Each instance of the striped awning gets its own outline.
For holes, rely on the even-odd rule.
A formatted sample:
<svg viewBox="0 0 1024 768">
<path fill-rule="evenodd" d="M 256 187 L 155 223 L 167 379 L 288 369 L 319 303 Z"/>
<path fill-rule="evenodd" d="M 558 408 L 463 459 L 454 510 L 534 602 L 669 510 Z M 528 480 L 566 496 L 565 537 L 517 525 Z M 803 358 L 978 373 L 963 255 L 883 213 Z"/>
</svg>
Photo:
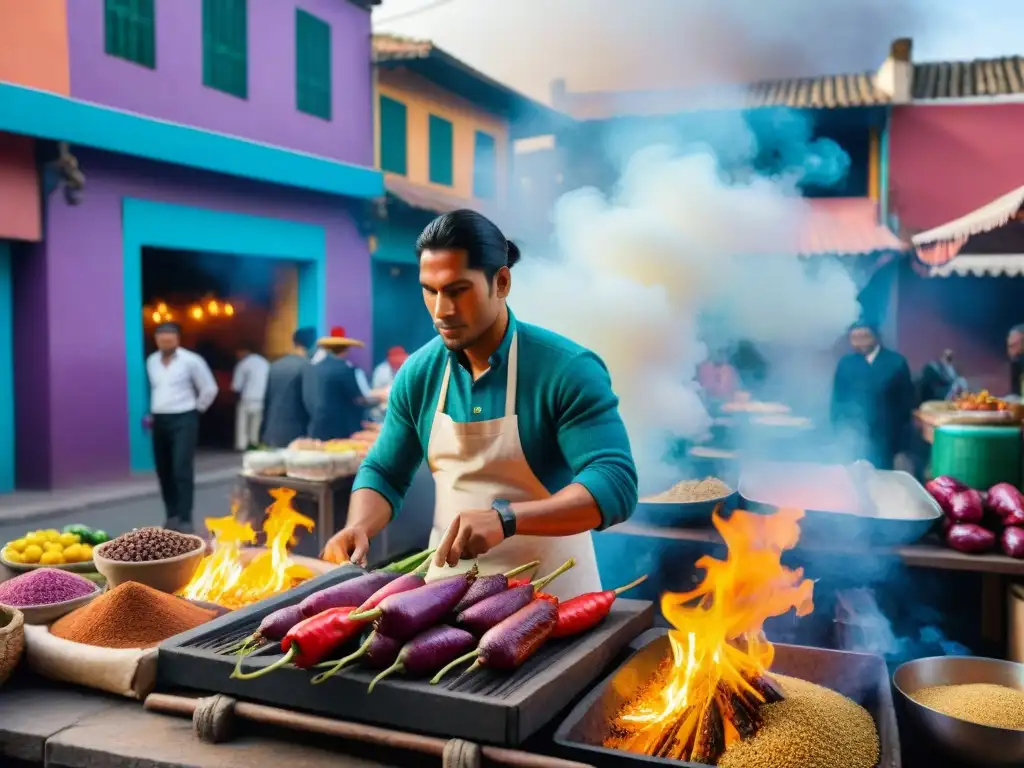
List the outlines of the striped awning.
<svg viewBox="0 0 1024 768">
<path fill-rule="evenodd" d="M 942 278 L 954 276 L 993 277 L 1006 276 L 1015 277 L 1024 275 L 1024 254 L 1005 254 L 983 255 L 960 254 L 955 258 L 940 266 L 934 266 L 929 269 L 928 276 Z"/>
<path fill-rule="evenodd" d="M 931 267 L 940 267 L 953 261 L 971 236 L 986 233 L 1005 225 L 1018 214 L 1024 204 L 1024 185 L 955 220 L 913 236 L 912 241 L 920 260 Z"/>
</svg>

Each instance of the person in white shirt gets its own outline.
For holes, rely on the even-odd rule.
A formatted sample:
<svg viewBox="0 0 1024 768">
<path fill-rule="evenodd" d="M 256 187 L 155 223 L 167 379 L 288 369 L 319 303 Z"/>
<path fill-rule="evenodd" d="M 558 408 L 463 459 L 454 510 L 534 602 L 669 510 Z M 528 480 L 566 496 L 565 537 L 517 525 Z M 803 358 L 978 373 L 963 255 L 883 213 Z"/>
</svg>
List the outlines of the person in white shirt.
<svg viewBox="0 0 1024 768">
<path fill-rule="evenodd" d="M 235 447 L 239 452 L 258 445 L 263 416 L 264 404 L 268 381 L 270 365 L 266 358 L 254 352 L 249 347 L 242 347 L 237 352 L 238 360 L 232 377 L 232 389 L 238 396 L 236 411 Z"/>
<path fill-rule="evenodd" d="M 218 387 L 209 366 L 199 355 L 180 347 L 180 327 L 174 323 L 164 323 L 157 326 L 155 336 L 157 351 L 150 355 L 146 362 L 147 375 L 150 386 L 150 408 L 154 458 L 159 484 L 167 518 L 167 527 L 185 531 L 191 530 L 194 492 L 194 465 L 200 414 L 208 409 L 218 395 Z"/>
<path fill-rule="evenodd" d="M 375 421 L 383 421 L 387 395 L 398 371 L 409 355 L 402 346 L 394 346 L 388 349 L 386 359 L 374 369 L 370 384 L 372 394 L 383 399 L 383 403 L 375 407 L 371 412 L 371 418 Z"/>
</svg>

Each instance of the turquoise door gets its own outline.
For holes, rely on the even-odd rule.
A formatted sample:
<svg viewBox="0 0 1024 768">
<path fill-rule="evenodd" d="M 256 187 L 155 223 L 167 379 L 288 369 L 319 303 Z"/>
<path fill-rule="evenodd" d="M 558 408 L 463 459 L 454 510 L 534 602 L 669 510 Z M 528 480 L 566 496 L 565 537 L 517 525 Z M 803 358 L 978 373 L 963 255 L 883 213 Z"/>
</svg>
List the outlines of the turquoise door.
<svg viewBox="0 0 1024 768">
<path fill-rule="evenodd" d="M 387 262 L 374 259 L 373 265 L 373 345 L 376 364 L 384 359 L 389 348 L 393 346 L 400 346 L 411 352 L 431 340 L 436 334 L 428 312 L 423 303 L 416 264 Z"/>
<path fill-rule="evenodd" d="M 15 421 L 13 359 L 13 294 L 11 252 L 9 243 L 0 240 L 0 493 L 6 493 L 14 490 L 15 478 Z"/>
</svg>

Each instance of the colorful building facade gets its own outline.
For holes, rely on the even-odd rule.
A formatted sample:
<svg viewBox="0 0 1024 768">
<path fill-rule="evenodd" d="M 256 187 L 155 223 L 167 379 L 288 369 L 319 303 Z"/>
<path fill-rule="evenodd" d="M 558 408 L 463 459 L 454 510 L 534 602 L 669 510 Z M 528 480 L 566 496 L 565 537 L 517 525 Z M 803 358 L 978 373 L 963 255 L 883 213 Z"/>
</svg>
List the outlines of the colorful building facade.
<svg viewBox="0 0 1024 768">
<path fill-rule="evenodd" d="M 370 340 L 369 202 L 383 194 L 382 176 L 374 167 L 370 0 L 297 0 L 269 3 L 240 0 L 82 0 L 71 2 L 1 0 L 0 30 L 12 19 L 34 28 L 34 22 L 19 15 L 30 5 L 50 24 L 43 29 L 58 61 L 64 50 L 68 88 L 54 71 L 32 70 L 13 80 L 11 65 L 0 51 L 0 162 L 4 162 L 5 137 L 32 144 L 39 232 L 0 232 L 0 295 L 0 371 L 13 371 L 9 397 L 0 381 L 0 424 L 14 424 L 14 439 L 0 445 L 0 489 L 64 487 L 149 470 L 153 462 L 142 420 L 148 408 L 142 314 L 142 251 L 143 247 L 282 260 L 295 266 L 294 322 L 303 325 L 344 324 L 352 335 Z M 84 175 L 84 186 L 72 196 L 65 170 L 70 156 Z"/>
<path fill-rule="evenodd" d="M 377 359 L 382 359 L 389 346 L 400 345 L 411 351 L 436 335 L 421 302 L 414 243 L 424 226 L 438 214 L 460 208 L 472 208 L 495 220 L 511 237 L 516 227 L 509 204 L 514 152 L 513 141 L 551 131 L 558 117 L 554 112 L 478 72 L 430 42 L 389 35 L 376 35 L 373 42 L 376 67 L 376 162 L 384 174 L 387 196 L 380 211 L 373 262 L 373 336 Z"/>
</svg>

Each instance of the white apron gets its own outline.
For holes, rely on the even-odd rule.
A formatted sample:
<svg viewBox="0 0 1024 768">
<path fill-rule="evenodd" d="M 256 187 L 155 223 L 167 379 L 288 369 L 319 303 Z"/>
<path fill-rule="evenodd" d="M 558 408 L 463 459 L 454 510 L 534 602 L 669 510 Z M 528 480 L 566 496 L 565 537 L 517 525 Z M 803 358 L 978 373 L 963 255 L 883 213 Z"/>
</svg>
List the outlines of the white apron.
<svg viewBox="0 0 1024 768">
<path fill-rule="evenodd" d="M 427 448 L 427 460 L 435 482 L 435 510 L 430 546 L 436 547 L 458 513 L 489 508 L 495 499 L 507 499 L 513 502 L 545 499 L 551 495 L 529 467 L 522 448 L 515 411 L 518 363 L 518 340 L 513 334 L 508 357 L 507 390 L 504 417 L 480 422 L 456 423 L 444 411 L 451 371 L 450 362 L 445 371 Z M 502 573 L 537 559 L 541 564 L 534 573 L 526 572 L 517 578 L 537 578 L 551 573 L 571 557 L 576 560 L 576 566 L 552 581 L 545 591 L 562 599 L 601 589 L 591 532 L 561 537 L 512 536 L 477 560 L 481 575 Z M 463 560 L 456 566 L 439 569 L 431 563 L 427 578 L 431 580 L 468 570 L 475 561 Z"/>
</svg>

